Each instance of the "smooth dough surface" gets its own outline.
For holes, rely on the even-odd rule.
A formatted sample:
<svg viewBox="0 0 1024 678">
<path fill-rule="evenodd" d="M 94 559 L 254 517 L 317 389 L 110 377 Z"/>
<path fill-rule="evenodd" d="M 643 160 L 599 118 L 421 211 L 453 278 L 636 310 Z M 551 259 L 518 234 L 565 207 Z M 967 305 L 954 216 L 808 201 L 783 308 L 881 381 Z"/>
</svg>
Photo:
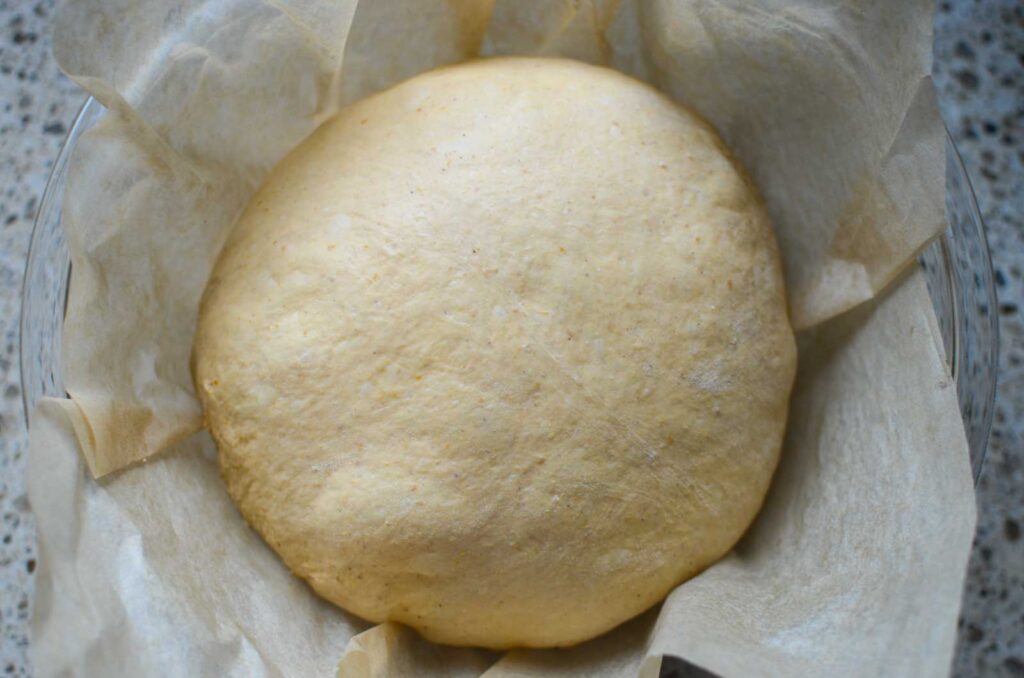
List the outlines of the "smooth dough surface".
<svg viewBox="0 0 1024 678">
<path fill-rule="evenodd" d="M 654 90 L 613 71 L 562 60 L 498 58 L 427 73 L 347 108 L 324 125 L 276 168 L 244 213 L 217 263 L 202 305 L 194 351 L 195 378 L 229 493 L 251 525 L 318 594 L 370 621 L 402 621 L 436 642 L 494 647 L 567 645 L 593 637 L 641 612 L 727 552 L 754 519 L 776 467 L 795 368 L 795 348 L 784 296 L 781 266 L 768 220 L 755 192 L 707 125 Z"/>
</svg>

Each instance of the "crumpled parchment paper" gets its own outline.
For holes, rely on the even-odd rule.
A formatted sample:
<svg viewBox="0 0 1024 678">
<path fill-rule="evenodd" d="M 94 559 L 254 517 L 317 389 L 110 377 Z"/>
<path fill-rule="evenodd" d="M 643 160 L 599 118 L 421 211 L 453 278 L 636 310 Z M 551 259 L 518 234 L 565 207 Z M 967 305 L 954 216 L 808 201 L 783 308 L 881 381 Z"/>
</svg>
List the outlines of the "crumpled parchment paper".
<svg viewBox="0 0 1024 678">
<path fill-rule="evenodd" d="M 70 168 L 62 218 L 74 267 L 64 333 L 65 384 L 71 400 L 45 400 L 33 415 L 28 490 L 39 524 L 40 556 L 33 653 L 40 676 L 402 676 L 654 676 L 666 652 L 725 676 L 911 676 L 944 674 L 952 655 L 960 590 L 973 530 L 974 504 L 965 438 L 926 287 L 916 272 L 880 293 L 943 226 L 944 138 L 930 81 L 931 1 L 819 3 L 805 0 L 336 0 L 77 0 L 58 14 L 55 48 L 62 67 L 109 108 L 105 119 L 79 139 Z M 608 65 L 648 81 L 710 119 L 763 191 L 783 252 L 794 322 L 801 329 L 801 364 L 782 463 L 763 513 L 733 554 L 675 590 L 662 606 L 599 638 L 568 650 L 516 651 L 503 655 L 433 646 L 393 623 L 373 628 L 316 598 L 243 523 L 221 485 L 188 368 L 198 302 L 216 255 L 241 208 L 272 165 L 342 105 L 434 66 L 497 53 L 566 56 Z"/>
</svg>

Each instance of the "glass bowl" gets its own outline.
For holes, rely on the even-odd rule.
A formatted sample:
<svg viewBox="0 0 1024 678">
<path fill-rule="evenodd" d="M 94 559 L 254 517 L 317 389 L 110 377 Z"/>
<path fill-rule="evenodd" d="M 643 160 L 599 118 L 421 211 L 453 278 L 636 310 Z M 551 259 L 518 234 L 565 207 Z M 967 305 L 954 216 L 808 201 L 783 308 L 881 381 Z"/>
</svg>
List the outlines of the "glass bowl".
<svg viewBox="0 0 1024 678">
<path fill-rule="evenodd" d="M 924 270 L 944 342 L 949 372 L 954 378 L 969 445 L 973 475 L 977 482 L 983 464 L 993 415 L 998 351 L 998 320 L 993 272 L 984 227 L 970 181 L 952 139 L 947 135 L 947 185 L 946 206 L 948 225 L 943 235 L 923 250 L 918 261 Z M 61 376 L 62 327 L 72 269 L 60 225 L 61 205 L 70 154 L 81 134 L 97 121 L 105 109 L 90 97 L 81 109 L 56 160 L 39 208 L 32 236 L 24 280 L 20 324 L 20 356 L 23 402 L 27 422 L 37 400 L 43 396 L 66 396 Z M 675 657 L 666 657 L 660 670 L 661 678 L 680 678 L 713 675 Z"/>
<path fill-rule="evenodd" d="M 972 469 L 976 480 L 983 464 L 992 419 L 996 380 L 998 343 L 997 311 L 993 273 L 985 232 L 971 184 L 952 139 L 947 136 L 947 230 L 923 251 L 918 260 L 925 272 L 946 350 L 949 372 L 954 378 L 970 449 Z M 31 241 L 24 280 L 20 324 L 20 356 L 23 402 L 27 421 L 37 400 L 43 396 L 65 396 L 61 374 L 62 327 L 71 269 L 60 221 L 62 199 L 70 155 L 79 137 L 99 119 L 105 109 L 90 97 L 81 109 L 56 160 L 38 212 Z"/>
</svg>

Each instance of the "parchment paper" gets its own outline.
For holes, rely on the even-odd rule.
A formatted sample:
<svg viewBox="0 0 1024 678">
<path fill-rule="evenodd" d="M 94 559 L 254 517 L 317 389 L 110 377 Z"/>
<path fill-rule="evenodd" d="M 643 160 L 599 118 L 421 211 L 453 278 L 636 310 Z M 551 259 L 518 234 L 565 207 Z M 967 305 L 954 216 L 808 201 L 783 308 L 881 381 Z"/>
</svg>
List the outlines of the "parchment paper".
<svg viewBox="0 0 1024 678">
<path fill-rule="evenodd" d="M 930 82 L 930 1 L 822 3 L 793 0 L 205 0 L 171 4 L 156 0 L 79 0 L 61 8 L 54 49 L 63 68 L 109 107 L 109 115 L 80 139 L 70 168 L 63 220 L 74 268 L 64 336 L 66 401 L 45 401 L 33 416 L 29 494 L 39 520 L 40 560 L 34 651 L 38 675 L 298 676 L 347 675 L 473 675 L 494 658 L 472 650 L 438 650 L 394 624 L 364 632 L 365 624 L 317 600 L 242 522 L 222 489 L 191 382 L 189 359 L 198 301 L 217 252 L 239 211 L 271 166 L 342 104 L 434 66 L 489 54 L 557 54 L 610 65 L 648 81 L 703 114 L 717 127 L 763 191 L 783 250 L 794 322 L 808 328 L 875 296 L 943 226 L 943 137 Z M 676 590 L 661 608 L 577 649 L 509 652 L 485 673 L 489 676 L 655 676 L 662 652 L 678 654 L 723 675 L 935 675 L 947 671 L 975 510 L 965 440 L 925 286 L 915 274 L 890 294 L 801 336 L 801 366 L 783 462 L 765 510 L 734 554 Z M 150 464 L 124 468 L 161 452 Z"/>
</svg>

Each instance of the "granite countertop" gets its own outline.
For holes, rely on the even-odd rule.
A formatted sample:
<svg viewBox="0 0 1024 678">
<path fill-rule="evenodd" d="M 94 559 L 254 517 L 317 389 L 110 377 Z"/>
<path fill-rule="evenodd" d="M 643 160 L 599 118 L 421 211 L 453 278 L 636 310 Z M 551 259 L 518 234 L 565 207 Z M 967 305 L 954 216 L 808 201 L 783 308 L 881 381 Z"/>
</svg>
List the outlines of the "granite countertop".
<svg viewBox="0 0 1024 678">
<path fill-rule="evenodd" d="M 985 465 L 977 488 L 978 526 L 966 584 L 954 675 L 1024 677 L 1024 493 L 1024 327 L 1020 307 L 1024 300 L 1024 73 L 1024 3 L 1019 0 L 940 0 L 936 19 L 935 76 L 943 115 L 960 151 L 973 184 L 985 222 L 994 265 L 1000 316 L 1000 369 L 994 422 Z"/>
<path fill-rule="evenodd" d="M 954 676 L 1024 676 L 1024 361 L 1024 327 L 1019 306 L 1024 302 L 1024 4 L 1019 0 L 939 0 L 936 18 L 936 78 L 943 114 L 963 156 L 988 228 L 999 298 L 1001 357 L 995 420 L 986 463 L 978 488 L 979 523 L 966 585 Z M 49 51 L 54 1 L 24 2 L 0 0 L 0 411 L 0 676 L 29 676 L 27 627 L 35 562 L 32 519 L 28 511 L 23 477 L 26 438 L 19 381 L 17 347 L 21 283 L 33 219 L 51 166 L 85 95 L 60 74 Z"/>
</svg>

